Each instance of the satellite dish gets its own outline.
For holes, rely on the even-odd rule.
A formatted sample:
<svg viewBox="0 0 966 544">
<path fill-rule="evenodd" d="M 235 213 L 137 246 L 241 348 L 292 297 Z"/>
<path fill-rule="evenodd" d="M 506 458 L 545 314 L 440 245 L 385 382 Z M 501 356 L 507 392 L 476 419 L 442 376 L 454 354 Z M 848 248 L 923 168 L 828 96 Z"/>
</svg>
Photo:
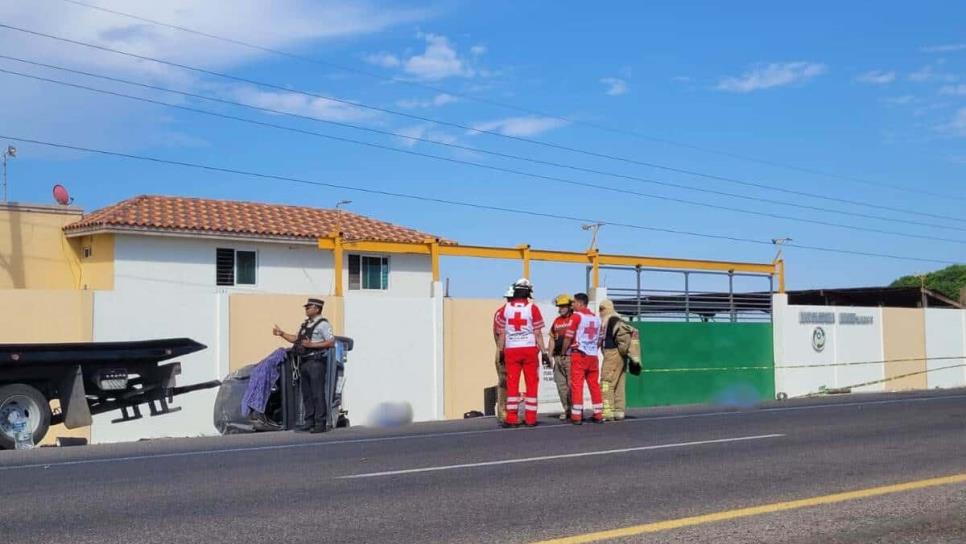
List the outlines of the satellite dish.
<svg viewBox="0 0 966 544">
<path fill-rule="evenodd" d="M 68 206 L 73 202 L 73 198 L 70 197 L 68 191 L 64 186 L 58 184 L 53 187 L 53 197 L 57 203 L 63 206 Z"/>
</svg>

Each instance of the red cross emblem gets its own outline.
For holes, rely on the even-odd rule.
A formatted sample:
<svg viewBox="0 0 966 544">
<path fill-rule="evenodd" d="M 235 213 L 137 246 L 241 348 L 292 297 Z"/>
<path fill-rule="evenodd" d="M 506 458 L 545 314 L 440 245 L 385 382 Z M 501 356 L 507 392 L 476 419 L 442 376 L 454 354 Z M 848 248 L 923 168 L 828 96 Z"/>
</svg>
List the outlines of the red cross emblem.
<svg viewBox="0 0 966 544">
<path fill-rule="evenodd" d="M 595 339 L 598 337 L 599 329 L 596 323 L 597 322 L 593 322 L 585 328 L 585 333 L 588 339 Z"/>
<path fill-rule="evenodd" d="M 508 320 L 508 324 L 513 326 L 516 331 L 521 331 L 523 326 L 527 324 L 528 320 L 522 318 L 522 313 L 518 311 L 514 315 L 512 319 Z"/>
</svg>

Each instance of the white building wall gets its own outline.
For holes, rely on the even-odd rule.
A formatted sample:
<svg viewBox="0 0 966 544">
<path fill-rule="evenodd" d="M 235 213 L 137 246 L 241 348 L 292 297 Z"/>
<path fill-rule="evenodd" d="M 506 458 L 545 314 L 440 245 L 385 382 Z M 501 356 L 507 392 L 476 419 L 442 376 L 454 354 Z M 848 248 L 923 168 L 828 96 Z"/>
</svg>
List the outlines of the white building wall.
<svg viewBox="0 0 966 544">
<path fill-rule="evenodd" d="M 412 406 L 414 421 L 436 420 L 442 408 L 437 401 L 443 383 L 438 383 L 437 352 L 437 320 L 434 316 L 434 299 L 427 297 L 412 298 L 378 297 L 349 293 L 345 300 L 345 331 L 336 331 L 356 340 L 345 371 L 344 407 L 348 410 L 350 419 L 356 423 L 368 423 L 372 418 L 376 407 L 383 402 L 407 402 Z"/>
<path fill-rule="evenodd" d="M 817 392 L 822 387 L 833 388 L 846 387 L 883 379 L 885 374 L 882 334 L 882 313 L 880 308 L 787 305 L 782 301 L 774 307 L 775 337 L 776 392 L 785 393 L 791 397 Z M 826 340 L 824 347 L 819 351 L 812 342 L 817 328 L 824 330 Z M 805 314 L 805 321 L 812 321 L 807 314 L 818 314 L 831 315 L 834 323 L 802 322 Z M 852 389 L 857 392 L 883 391 L 882 383 Z M 843 319 L 843 314 L 855 314 L 863 323 L 851 323 Z M 867 363 L 872 364 L 848 365 L 844 363 Z M 865 322 L 871 317 L 871 323 Z"/>
<path fill-rule="evenodd" d="M 164 288 L 170 287 L 181 292 L 262 292 L 282 294 L 309 294 L 328 295 L 333 293 L 333 262 L 331 252 L 319 250 L 313 245 L 238 241 L 183 237 L 123 234 L 115 236 L 115 290 L 120 291 Z M 383 291 L 359 291 L 360 294 L 385 297 L 429 297 L 432 289 L 431 264 L 429 256 L 397 254 L 389 256 L 390 262 L 389 290 Z M 219 287 L 215 285 L 215 260 L 217 248 L 257 251 L 256 286 Z M 348 294 L 348 252 L 344 263 L 343 286 Z"/>
<path fill-rule="evenodd" d="M 221 341 L 225 335 L 221 329 L 228 319 L 226 295 L 210 293 L 177 293 L 169 289 L 151 290 L 98 291 L 94 297 L 93 341 L 124 341 L 184 337 L 191 338 L 206 345 L 208 349 L 172 360 L 182 362 L 182 373 L 177 380 L 180 385 L 187 385 L 221 378 L 227 365 L 227 344 Z M 143 418 L 136 421 L 114 424 L 109 421 L 120 416 L 118 411 L 95 416 L 91 432 L 94 443 L 129 441 L 145 438 L 176 437 L 217 434 L 212 421 L 212 412 L 217 389 L 210 389 L 176 397 L 173 405 L 183 408 L 178 412 L 156 417 L 150 416 L 146 406 L 141 406 Z"/>
<path fill-rule="evenodd" d="M 966 386 L 966 310 L 946 309 L 926 309 L 925 314 L 926 335 L 927 381 L 929 388 L 946 388 Z M 957 359 L 935 359 L 935 358 L 959 357 Z M 956 365 L 964 365 L 953 368 L 942 368 Z"/>
</svg>

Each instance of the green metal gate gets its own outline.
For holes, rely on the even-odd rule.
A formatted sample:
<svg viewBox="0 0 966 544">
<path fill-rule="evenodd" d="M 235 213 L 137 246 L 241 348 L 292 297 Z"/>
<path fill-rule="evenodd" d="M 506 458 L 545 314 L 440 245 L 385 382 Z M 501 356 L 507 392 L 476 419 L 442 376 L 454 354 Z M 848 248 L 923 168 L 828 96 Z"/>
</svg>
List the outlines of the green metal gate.
<svg viewBox="0 0 966 544">
<path fill-rule="evenodd" d="M 626 390 L 628 407 L 641 407 L 718 402 L 743 402 L 773 399 L 775 394 L 772 323 L 696 322 L 645 322 L 634 323 L 640 332 L 645 372 L 640 376 L 627 375 Z M 758 370 L 731 370 L 737 367 L 766 367 Z"/>
</svg>

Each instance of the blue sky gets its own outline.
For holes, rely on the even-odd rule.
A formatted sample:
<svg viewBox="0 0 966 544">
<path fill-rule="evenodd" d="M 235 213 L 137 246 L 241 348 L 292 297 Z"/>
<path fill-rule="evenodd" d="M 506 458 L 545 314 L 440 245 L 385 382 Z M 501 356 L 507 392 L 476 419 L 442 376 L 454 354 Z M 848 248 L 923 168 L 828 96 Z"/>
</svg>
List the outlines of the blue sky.
<svg viewBox="0 0 966 544">
<path fill-rule="evenodd" d="M 203 116 L 0 74 L 0 134 L 498 206 L 767 241 L 786 236 L 800 244 L 959 262 L 966 260 L 965 243 L 871 233 L 794 221 L 791 217 L 966 241 L 964 214 L 966 154 L 966 7 L 941 2 L 856 4 L 814 2 L 793 7 L 758 1 L 726 6 L 719 2 L 629 2 L 592 5 L 574 2 L 405 3 L 238 2 L 228 15 L 216 4 L 183 0 L 161 3 L 89 0 L 98 5 L 373 72 L 388 79 L 378 79 L 191 35 L 56 0 L 0 6 L 0 22 L 270 83 L 292 91 L 271 90 L 0 29 L 3 54 L 284 111 L 621 175 L 803 204 L 820 210 L 767 204 L 505 159 L 195 100 L 0 60 L 2 68 L 402 149 L 588 183 L 778 215 L 765 217 L 567 185 Z M 590 238 L 573 222 L 479 211 L 141 163 L 16 143 L 21 153 L 10 164 L 11 200 L 47 202 L 53 183 L 67 184 L 81 207 L 91 210 L 137 194 L 171 194 L 328 206 L 348 198 L 354 211 L 436 233 L 464 243 L 583 250 Z M 789 288 L 877 285 L 901 275 L 940 268 L 943 264 L 832 254 L 788 248 Z M 730 260 L 769 261 L 775 252 L 768 246 L 606 226 L 600 232 L 604 252 Z M 300 90 L 526 138 L 776 187 L 940 216 L 931 217 L 788 194 L 557 150 L 311 98 Z M 520 273 L 516 264 L 450 261 L 444 267 L 456 295 L 491 295 Z M 535 281 L 549 293 L 583 287 L 582 269 L 544 265 L 535 268 Z M 524 113 L 425 88 L 419 84 L 567 118 Z M 735 155 L 835 174 L 831 177 L 739 159 Z M 921 226 L 848 215 L 867 214 L 939 225 Z M 644 137 L 595 129 L 591 123 L 631 131 Z M 609 272 L 607 283 L 627 285 L 625 276 Z"/>
</svg>

